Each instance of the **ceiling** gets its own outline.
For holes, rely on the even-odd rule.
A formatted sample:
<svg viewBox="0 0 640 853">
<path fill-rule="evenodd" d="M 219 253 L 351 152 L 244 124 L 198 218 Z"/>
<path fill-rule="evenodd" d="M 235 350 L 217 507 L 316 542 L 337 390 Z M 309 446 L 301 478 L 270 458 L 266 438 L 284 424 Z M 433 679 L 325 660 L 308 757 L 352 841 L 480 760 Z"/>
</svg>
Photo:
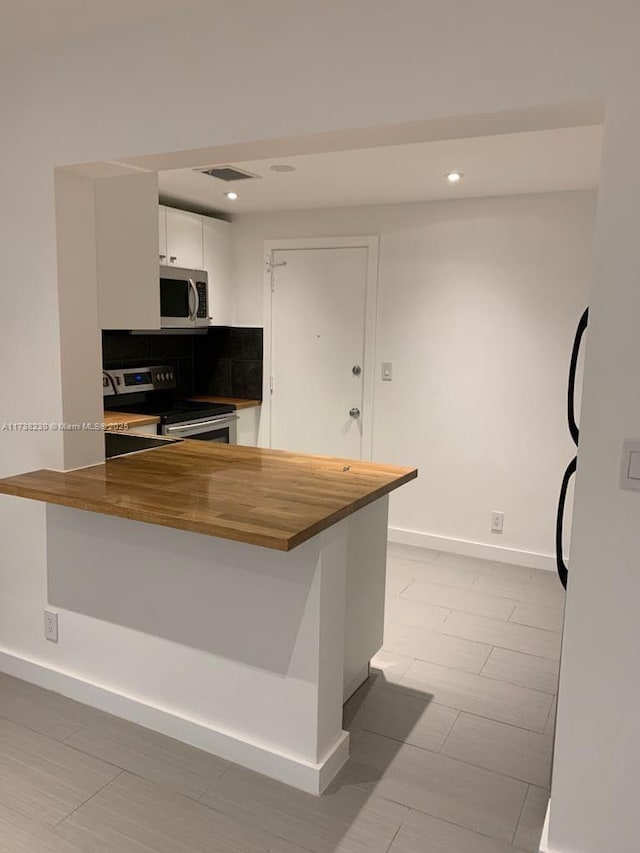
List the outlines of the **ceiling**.
<svg viewBox="0 0 640 853">
<path fill-rule="evenodd" d="M 386 146 L 292 156 L 268 160 L 234 161 L 233 165 L 260 176 L 256 179 L 226 183 L 189 168 L 159 172 L 161 200 L 190 205 L 198 209 L 234 214 L 273 211 L 505 195 L 596 188 L 599 181 L 602 134 L 601 125 L 592 125 Z M 454 186 L 443 175 L 453 170 L 464 172 L 464 178 Z M 270 166 L 283 163 L 295 167 L 295 171 L 286 173 L 272 171 Z M 238 201 L 230 201 L 223 195 L 228 189 L 239 193 Z M 200 166 L 225 165 L 204 162 Z"/>
<path fill-rule="evenodd" d="M 165 12 L 178 9 L 186 3 L 190 5 L 202 5 L 203 0 L 107 0 L 51 0 L 47 3 L 37 0 L 1 0 L 1 11 L 0 44 L 15 48 L 36 42 L 49 42 L 86 34 L 107 28 L 125 25 L 146 18 L 153 18 Z"/>
</svg>

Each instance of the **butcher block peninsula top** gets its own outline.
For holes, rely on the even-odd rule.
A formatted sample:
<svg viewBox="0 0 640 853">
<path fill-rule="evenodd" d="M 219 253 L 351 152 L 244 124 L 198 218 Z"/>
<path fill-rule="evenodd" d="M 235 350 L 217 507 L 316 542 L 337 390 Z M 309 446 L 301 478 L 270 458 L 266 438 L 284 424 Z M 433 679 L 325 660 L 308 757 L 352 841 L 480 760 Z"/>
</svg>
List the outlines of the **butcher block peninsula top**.
<svg viewBox="0 0 640 853">
<path fill-rule="evenodd" d="M 142 453 L 115 458 L 94 466 L 68 472 L 39 470 L 0 480 L 1 493 L 198 533 L 284 551 L 292 549 L 360 509 L 417 477 L 417 469 L 233 445 L 187 440 Z"/>
</svg>

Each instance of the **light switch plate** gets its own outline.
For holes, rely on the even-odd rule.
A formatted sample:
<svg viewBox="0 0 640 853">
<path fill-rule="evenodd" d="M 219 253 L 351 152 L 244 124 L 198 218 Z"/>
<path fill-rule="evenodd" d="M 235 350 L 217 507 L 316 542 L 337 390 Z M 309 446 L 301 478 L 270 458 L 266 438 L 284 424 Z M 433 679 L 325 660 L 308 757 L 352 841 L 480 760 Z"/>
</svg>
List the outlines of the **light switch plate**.
<svg viewBox="0 0 640 853">
<path fill-rule="evenodd" d="M 632 450 L 630 454 L 628 473 L 629 478 L 631 479 L 640 481 L 640 451 L 634 451 Z"/>
<path fill-rule="evenodd" d="M 620 477 L 619 484 L 621 489 L 631 491 L 640 491 L 640 440 L 635 440 L 629 439 L 624 442 L 623 447 L 620 469 Z"/>
<path fill-rule="evenodd" d="M 388 362 L 382 362 L 382 381 L 392 381 L 392 363 Z"/>
</svg>

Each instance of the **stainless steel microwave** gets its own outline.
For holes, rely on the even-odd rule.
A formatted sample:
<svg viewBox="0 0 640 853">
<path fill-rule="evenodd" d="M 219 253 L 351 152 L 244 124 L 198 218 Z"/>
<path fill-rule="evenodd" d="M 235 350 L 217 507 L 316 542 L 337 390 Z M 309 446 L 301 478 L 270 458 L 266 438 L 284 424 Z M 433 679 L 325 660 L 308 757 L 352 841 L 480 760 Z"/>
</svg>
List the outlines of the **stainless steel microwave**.
<svg viewBox="0 0 640 853">
<path fill-rule="evenodd" d="M 208 275 L 206 271 L 188 269 L 169 266 L 160 266 L 160 293 L 161 329 L 184 329 L 204 327 L 208 326 L 210 321 L 208 299 Z"/>
</svg>

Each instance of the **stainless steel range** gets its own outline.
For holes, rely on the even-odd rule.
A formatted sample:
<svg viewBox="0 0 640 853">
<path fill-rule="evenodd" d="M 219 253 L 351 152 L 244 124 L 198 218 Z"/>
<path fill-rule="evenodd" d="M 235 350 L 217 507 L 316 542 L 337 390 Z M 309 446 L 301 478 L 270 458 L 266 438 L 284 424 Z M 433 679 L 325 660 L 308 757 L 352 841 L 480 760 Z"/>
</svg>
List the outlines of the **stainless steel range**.
<svg viewBox="0 0 640 853">
<path fill-rule="evenodd" d="M 105 409 L 139 414 L 152 415 L 160 418 L 159 431 L 161 435 L 176 437 L 235 444 L 237 416 L 233 406 L 192 401 L 175 396 L 177 385 L 174 368 L 165 364 L 132 368 L 103 370 L 103 393 Z"/>
</svg>

